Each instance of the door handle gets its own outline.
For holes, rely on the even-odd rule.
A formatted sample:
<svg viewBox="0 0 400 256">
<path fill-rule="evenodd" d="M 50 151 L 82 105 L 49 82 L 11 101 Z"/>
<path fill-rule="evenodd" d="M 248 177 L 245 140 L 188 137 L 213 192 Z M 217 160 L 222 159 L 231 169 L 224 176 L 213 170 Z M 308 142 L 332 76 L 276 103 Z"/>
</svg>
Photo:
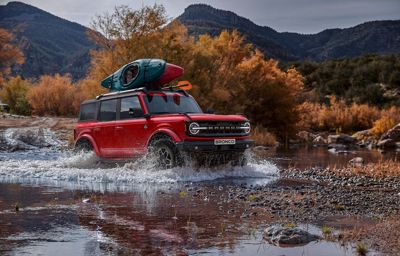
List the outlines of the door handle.
<svg viewBox="0 0 400 256">
<path fill-rule="evenodd" d="M 120 126 L 116 126 L 115 129 L 118 130 L 122 130 L 124 128 Z"/>
</svg>

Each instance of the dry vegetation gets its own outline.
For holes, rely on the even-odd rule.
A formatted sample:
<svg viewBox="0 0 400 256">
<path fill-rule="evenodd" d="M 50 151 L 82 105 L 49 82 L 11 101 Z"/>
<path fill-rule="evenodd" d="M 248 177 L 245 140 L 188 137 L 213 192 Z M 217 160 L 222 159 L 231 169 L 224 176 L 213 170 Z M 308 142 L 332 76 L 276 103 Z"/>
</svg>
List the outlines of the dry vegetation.
<svg viewBox="0 0 400 256">
<path fill-rule="evenodd" d="M 397 255 L 400 251 L 400 221 L 398 217 L 394 216 L 394 217 L 387 219 L 378 221 L 376 224 L 368 225 L 369 226 L 364 225 L 361 227 L 354 227 L 353 229 L 349 230 L 342 231 L 341 236 L 344 241 L 361 241 L 366 244 L 366 248 L 373 248 L 378 251 L 385 253 L 389 255 Z"/>
<path fill-rule="evenodd" d="M 392 177 L 400 177 L 400 162 L 396 160 L 385 160 L 375 163 L 369 163 L 365 165 L 359 166 L 353 166 L 349 164 L 346 168 L 334 168 L 332 171 L 339 175 L 350 176 L 356 175 L 357 176 L 363 175 L 366 176 L 379 178 Z"/>
<path fill-rule="evenodd" d="M 372 132 L 376 137 L 380 137 L 384 133 L 396 124 L 400 122 L 400 109 L 396 107 L 392 107 L 388 109 L 380 109 L 376 107 L 365 104 L 358 104 L 354 103 L 350 105 L 347 104 L 342 100 L 334 98 L 330 98 L 328 105 L 318 103 L 306 102 L 299 105 L 300 117 L 299 127 L 306 130 L 321 131 L 335 131 L 339 130 L 345 132 L 353 132 L 372 128 Z"/>
<path fill-rule="evenodd" d="M 275 146 L 277 145 L 277 141 L 275 136 L 266 129 L 260 126 L 258 126 L 254 128 L 252 132 L 252 139 L 254 139 L 257 146 L 259 145 L 266 146 Z"/>
</svg>

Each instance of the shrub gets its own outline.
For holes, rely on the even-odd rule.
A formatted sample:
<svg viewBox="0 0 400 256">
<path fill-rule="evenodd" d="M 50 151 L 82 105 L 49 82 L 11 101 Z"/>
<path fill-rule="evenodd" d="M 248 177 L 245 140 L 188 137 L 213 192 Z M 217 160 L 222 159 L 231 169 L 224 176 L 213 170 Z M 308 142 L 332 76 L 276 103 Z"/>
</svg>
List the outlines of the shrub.
<svg viewBox="0 0 400 256">
<path fill-rule="evenodd" d="M 50 76 L 46 75 L 41 77 L 39 81 L 30 91 L 27 96 L 28 100 L 32 107 L 34 113 L 38 115 L 70 116 L 76 115 L 79 110 L 79 105 L 73 103 L 77 92 L 76 87 L 72 84 L 71 79 L 68 75 L 64 76 L 58 74 L 54 76 Z"/>
<path fill-rule="evenodd" d="M 22 79 L 22 78 L 18 76 L 7 81 L 3 87 L 0 92 L 0 97 L 3 102 L 9 105 L 11 113 L 22 115 L 31 115 L 31 107 L 29 103 L 26 98 L 27 94 L 31 88 L 31 84 L 27 81 Z"/>
<path fill-rule="evenodd" d="M 253 129 L 252 134 L 252 139 L 254 139 L 256 144 L 256 145 L 269 146 L 274 146 L 277 144 L 276 137 L 266 129 L 260 126 L 257 126 Z"/>
</svg>

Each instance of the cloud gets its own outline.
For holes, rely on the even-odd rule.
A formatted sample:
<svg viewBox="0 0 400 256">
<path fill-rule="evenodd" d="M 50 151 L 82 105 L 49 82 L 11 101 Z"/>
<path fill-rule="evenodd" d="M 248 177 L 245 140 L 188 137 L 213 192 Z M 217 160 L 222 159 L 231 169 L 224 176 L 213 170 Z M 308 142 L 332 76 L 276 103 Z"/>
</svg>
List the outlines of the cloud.
<svg viewBox="0 0 400 256">
<path fill-rule="evenodd" d="M 101 14 L 107 11 L 111 12 L 115 5 L 127 5 L 133 8 L 139 8 L 144 5 L 162 4 L 166 7 L 167 13 L 171 18 L 179 16 L 189 4 L 196 3 L 206 3 L 216 8 L 233 11 L 239 15 L 247 18 L 260 25 L 265 25 L 273 28 L 279 31 L 287 31 L 305 33 L 315 33 L 327 28 L 348 27 L 371 20 L 400 19 L 400 0 L 337 0 L 333 1 L 323 0 L 221 0 L 139 0 L 121 0 L 111 1 L 107 0 L 87 1 L 83 2 L 79 0 L 60 0 L 56 1 L 40 0 L 23 0 L 21 1 L 40 8 L 61 17 L 87 26 L 96 14 Z M 9 1 L 0 0 L 3 5 Z"/>
</svg>

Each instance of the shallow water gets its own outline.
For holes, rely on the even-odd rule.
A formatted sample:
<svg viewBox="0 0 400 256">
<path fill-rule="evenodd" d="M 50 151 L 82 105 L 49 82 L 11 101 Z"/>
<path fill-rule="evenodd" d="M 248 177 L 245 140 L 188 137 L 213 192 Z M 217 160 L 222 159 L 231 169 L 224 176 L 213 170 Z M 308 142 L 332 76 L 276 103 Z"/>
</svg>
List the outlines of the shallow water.
<svg viewBox="0 0 400 256">
<path fill-rule="evenodd" d="M 242 168 L 229 166 L 212 169 L 176 168 L 168 170 L 153 170 L 151 160 L 141 159 L 136 162 L 118 165 L 99 165 L 91 154 L 75 155 L 50 149 L 34 149 L 28 151 L 6 152 L 0 153 L 0 254 L 55 255 L 61 252 L 66 255 L 141 255 L 146 254 L 165 255 L 205 254 L 216 255 L 354 255 L 354 249 L 350 245 L 342 246 L 337 243 L 325 241 L 314 242 L 304 246 L 287 248 L 271 245 L 262 238 L 263 229 L 268 225 L 279 221 L 257 209 L 241 204 L 228 197 L 229 192 L 244 186 L 253 187 L 260 185 L 267 185 L 278 178 L 279 166 L 285 166 L 285 159 L 299 159 L 299 163 L 306 161 L 306 154 L 316 162 L 321 160 L 321 151 L 314 159 L 311 153 L 303 154 L 303 151 L 286 155 L 276 152 L 257 161 L 253 160 L 248 166 Z M 317 226 L 304 224 L 305 228 L 316 234 L 322 234 Z M 20 207 L 18 213 L 15 209 L 16 204 Z"/>
</svg>

